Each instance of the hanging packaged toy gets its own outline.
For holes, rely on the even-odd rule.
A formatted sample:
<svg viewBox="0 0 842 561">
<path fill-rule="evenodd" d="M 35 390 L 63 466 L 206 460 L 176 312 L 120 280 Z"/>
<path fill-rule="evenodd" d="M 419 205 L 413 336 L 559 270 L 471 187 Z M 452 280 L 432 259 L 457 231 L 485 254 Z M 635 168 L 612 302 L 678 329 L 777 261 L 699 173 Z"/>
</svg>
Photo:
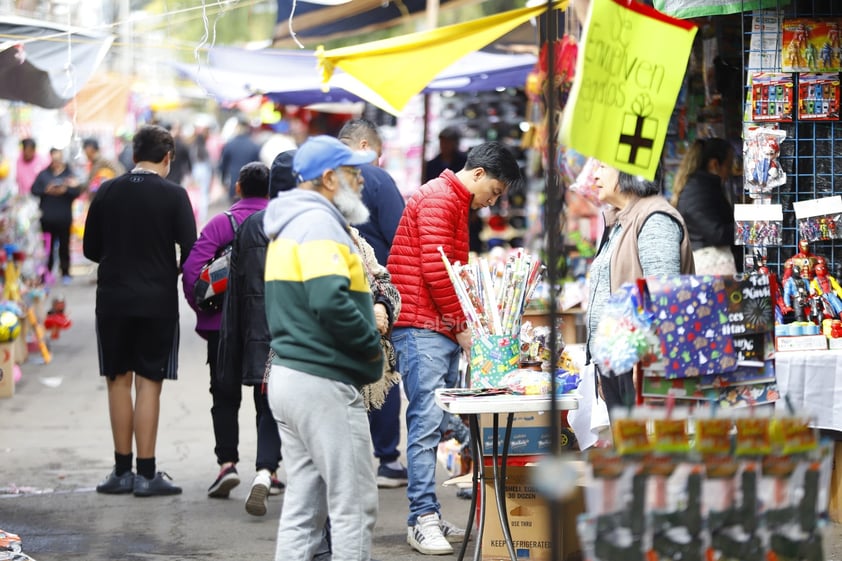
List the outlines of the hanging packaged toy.
<svg viewBox="0 0 842 561">
<path fill-rule="evenodd" d="M 781 245 L 782 241 L 783 217 L 783 207 L 779 204 L 735 204 L 734 208 L 735 230 L 735 245 L 742 245 L 760 248 Z"/>
<path fill-rule="evenodd" d="M 802 121 L 815 120 L 829 121 L 839 119 L 840 93 L 840 83 L 838 71 L 833 73 L 799 73 L 799 80 L 798 120 Z"/>
<path fill-rule="evenodd" d="M 810 242 L 823 241 L 842 238 L 842 195 L 793 202 L 793 207 L 799 231 L 799 239 L 806 240 Z"/>
<path fill-rule="evenodd" d="M 752 120 L 758 122 L 793 122 L 794 79 L 792 73 L 764 73 L 752 73 L 751 78 L 751 100 Z"/>
<path fill-rule="evenodd" d="M 786 175 L 780 166 L 778 159 L 780 152 L 780 144 L 786 137 L 786 131 L 760 127 L 748 127 L 745 132 L 744 151 L 744 167 L 745 189 L 749 196 L 753 198 L 760 198 L 768 196 L 774 188 L 778 187 L 786 182 Z"/>
</svg>

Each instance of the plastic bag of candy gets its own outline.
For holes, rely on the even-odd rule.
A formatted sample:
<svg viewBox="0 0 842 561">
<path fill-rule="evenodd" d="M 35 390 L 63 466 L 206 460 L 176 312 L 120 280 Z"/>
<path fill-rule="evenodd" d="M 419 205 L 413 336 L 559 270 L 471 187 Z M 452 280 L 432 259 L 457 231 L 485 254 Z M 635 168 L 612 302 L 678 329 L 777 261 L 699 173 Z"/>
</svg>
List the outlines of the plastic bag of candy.
<svg viewBox="0 0 842 561">
<path fill-rule="evenodd" d="M 625 282 L 615 293 L 611 295 L 606 303 L 603 314 L 593 338 L 593 358 L 603 373 L 611 372 L 618 374 L 630 371 L 637 362 L 649 363 L 659 356 L 660 343 L 653 326 L 651 314 L 642 307 L 642 300 L 637 285 Z"/>
</svg>

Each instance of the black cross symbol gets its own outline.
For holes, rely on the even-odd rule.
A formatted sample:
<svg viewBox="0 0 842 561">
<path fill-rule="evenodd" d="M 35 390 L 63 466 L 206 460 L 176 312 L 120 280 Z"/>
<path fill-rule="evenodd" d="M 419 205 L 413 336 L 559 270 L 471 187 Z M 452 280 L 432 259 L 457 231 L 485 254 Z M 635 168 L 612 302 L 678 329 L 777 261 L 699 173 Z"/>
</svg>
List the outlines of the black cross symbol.
<svg viewBox="0 0 842 561">
<path fill-rule="evenodd" d="M 637 115 L 636 120 L 635 130 L 633 135 L 621 134 L 619 142 L 622 144 L 626 144 L 630 145 L 629 163 L 635 165 L 639 149 L 651 149 L 654 143 L 654 139 L 644 138 L 642 135 L 645 119 L 643 116 Z"/>
</svg>

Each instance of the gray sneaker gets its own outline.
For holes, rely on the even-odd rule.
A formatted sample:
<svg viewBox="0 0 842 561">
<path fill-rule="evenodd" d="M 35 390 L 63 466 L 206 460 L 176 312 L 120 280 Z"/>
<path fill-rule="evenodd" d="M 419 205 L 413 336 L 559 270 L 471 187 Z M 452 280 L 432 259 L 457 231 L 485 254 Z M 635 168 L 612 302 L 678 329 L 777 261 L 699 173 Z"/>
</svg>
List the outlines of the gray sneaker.
<svg viewBox="0 0 842 561">
<path fill-rule="evenodd" d="M 133 492 L 134 486 L 135 474 L 130 471 L 118 476 L 115 468 L 106 479 L 99 483 L 96 487 L 97 493 L 110 494 L 127 494 Z"/>
<path fill-rule="evenodd" d="M 135 497 L 163 496 L 181 494 L 183 490 L 169 481 L 173 480 L 168 474 L 158 471 L 153 479 L 149 479 L 139 474 L 135 475 L 133 492 Z"/>
</svg>

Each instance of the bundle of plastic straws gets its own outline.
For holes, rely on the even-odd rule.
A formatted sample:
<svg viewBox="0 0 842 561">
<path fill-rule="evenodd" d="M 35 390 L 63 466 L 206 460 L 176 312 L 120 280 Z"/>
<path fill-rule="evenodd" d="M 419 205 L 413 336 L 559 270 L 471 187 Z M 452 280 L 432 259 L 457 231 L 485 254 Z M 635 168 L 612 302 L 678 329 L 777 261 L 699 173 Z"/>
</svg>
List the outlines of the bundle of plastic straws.
<svg viewBox="0 0 842 561">
<path fill-rule="evenodd" d="M 443 250 L 439 247 L 444 263 L 473 335 L 519 336 L 522 316 L 535 288 L 540 281 L 544 267 L 538 258 L 522 249 L 518 249 L 510 254 L 505 264 L 500 264 L 492 268 L 486 258 L 480 258 L 468 264 L 463 265 L 458 262 L 451 264 Z"/>
</svg>

